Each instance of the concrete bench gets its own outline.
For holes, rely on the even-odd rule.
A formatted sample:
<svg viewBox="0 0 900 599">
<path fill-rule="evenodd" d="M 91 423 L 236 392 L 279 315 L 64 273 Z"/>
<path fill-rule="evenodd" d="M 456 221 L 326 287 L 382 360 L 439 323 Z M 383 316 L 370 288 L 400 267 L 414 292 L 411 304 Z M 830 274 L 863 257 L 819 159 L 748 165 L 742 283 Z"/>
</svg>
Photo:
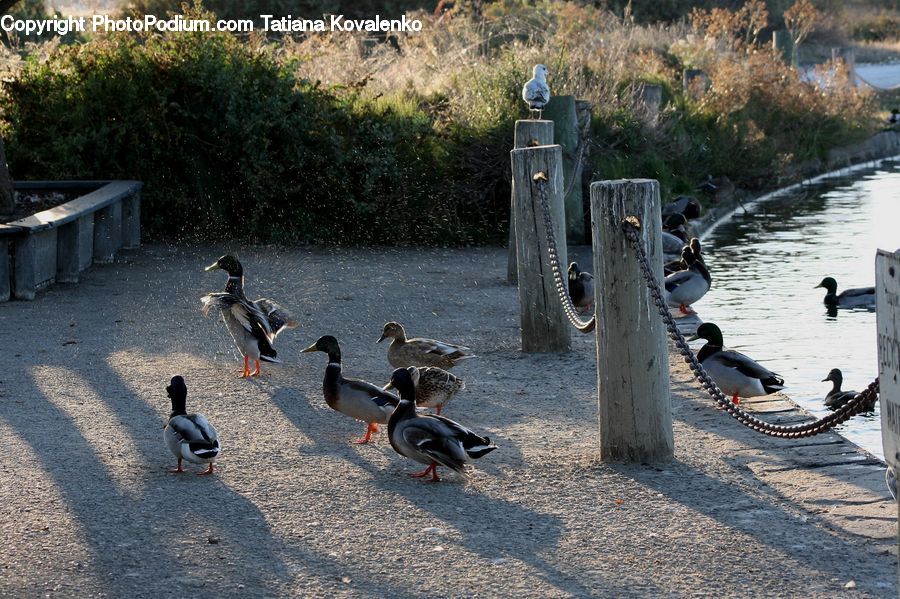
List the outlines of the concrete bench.
<svg viewBox="0 0 900 599">
<path fill-rule="evenodd" d="M 12 298 L 33 300 L 37 291 L 57 282 L 73 283 L 78 281 L 80 273 L 94 263 L 112 263 L 119 248 L 137 248 L 140 244 L 140 191 L 143 183 L 136 181 L 36 181 L 32 182 L 16 182 L 14 186 L 17 191 L 85 191 L 84 195 L 48 210 L 0 226 L 0 302 Z"/>
</svg>

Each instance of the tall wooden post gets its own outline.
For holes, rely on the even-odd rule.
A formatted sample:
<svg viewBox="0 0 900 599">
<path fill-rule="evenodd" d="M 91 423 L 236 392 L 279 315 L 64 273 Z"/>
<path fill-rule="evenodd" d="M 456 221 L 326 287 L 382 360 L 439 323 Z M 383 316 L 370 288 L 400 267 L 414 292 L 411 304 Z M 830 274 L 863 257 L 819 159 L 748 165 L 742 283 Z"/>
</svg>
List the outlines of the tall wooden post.
<svg viewBox="0 0 900 599">
<path fill-rule="evenodd" d="M 575 96 L 553 96 L 544 111 L 544 117 L 554 122 L 554 142 L 562 146 L 563 150 L 563 168 L 564 184 L 566 188 L 570 187 L 570 182 L 576 181 L 564 199 L 564 203 L 566 214 L 566 231 L 569 239 L 572 243 L 581 244 L 585 241 L 582 193 L 580 184 L 581 166 L 578 159 L 580 139 L 577 114 L 576 101 Z"/>
<path fill-rule="evenodd" d="M 662 280 L 662 251 L 659 184 L 656 180 L 638 180 L 598 181 L 591 185 L 595 297 L 600 443 L 600 456 L 603 461 L 650 462 L 672 458 L 674 449 L 666 335 L 666 329 L 652 300 L 633 251 L 622 232 L 621 223 L 628 216 L 636 216 L 640 221 L 642 243 L 658 279 Z"/>
<path fill-rule="evenodd" d="M 522 348 L 526 352 L 564 352 L 570 349 L 570 327 L 555 285 L 549 254 L 549 245 L 541 199 L 544 192 L 549 204 L 559 259 L 564 277 L 567 259 L 563 199 L 562 151 L 560 146 L 554 145 L 511 150 L 511 157 L 515 196 L 514 218 L 516 226 L 516 238 Z M 534 179 L 540 173 L 544 181 Z"/>
<path fill-rule="evenodd" d="M 553 144 L 554 134 L 554 123 L 549 120 L 519 120 L 515 123 L 514 142 L 514 149 L 519 149 L 527 147 L 544 146 Z M 507 282 L 511 285 L 515 285 L 518 280 L 515 221 L 514 215 L 515 205 L 515 178 L 513 177 L 512 186 L 509 233 Z"/>
<path fill-rule="evenodd" d="M 662 94 L 662 85 L 645 83 L 639 87 L 639 109 L 647 124 L 653 128 L 657 125 L 662 104 L 663 95 Z"/>
</svg>

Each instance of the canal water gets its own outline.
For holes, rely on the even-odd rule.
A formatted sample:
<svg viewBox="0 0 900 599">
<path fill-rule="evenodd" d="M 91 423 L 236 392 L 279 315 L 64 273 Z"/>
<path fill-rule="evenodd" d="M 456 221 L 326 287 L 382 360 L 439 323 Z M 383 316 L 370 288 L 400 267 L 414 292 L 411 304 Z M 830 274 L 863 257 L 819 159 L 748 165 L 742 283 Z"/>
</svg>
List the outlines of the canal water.
<svg viewBox="0 0 900 599">
<path fill-rule="evenodd" d="M 874 285 L 875 249 L 900 249 L 900 164 L 883 162 L 879 168 L 853 173 L 852 178 L 832 179 L 785 196 L 756 203 L 747 214 L 741 208 L 703 238 L 707 263 L 713 279 L 711 291 L 694 306 L 702 320 L 720 325 L 726 346 L 746 354 L 785 378 L 786 394 L 818 417 L 829 412 L 822 402 L 832 383 L 821 382 L 832 368 L 842 369 L 845 390 L 861 390 L 877 376 L 876 322 L 874 310 L 842 310 L 830 315 L 823 303 L 825 289 L 814 288 L 826 275 L 836 279 L 839 289 Z M 883 458 L 878 407 L 872 415 L 855 417 L 837 431 L 872 453 Z"/>
</svg>

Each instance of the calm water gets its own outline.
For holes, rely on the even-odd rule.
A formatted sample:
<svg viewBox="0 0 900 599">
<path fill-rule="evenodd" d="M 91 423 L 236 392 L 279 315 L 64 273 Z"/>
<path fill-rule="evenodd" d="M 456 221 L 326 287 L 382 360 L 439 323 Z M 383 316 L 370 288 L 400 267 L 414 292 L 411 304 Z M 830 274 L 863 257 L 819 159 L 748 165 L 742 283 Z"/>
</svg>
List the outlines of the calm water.
<svg viewBox="0 0 900 599">
<path fill-rule="evenodd" d="M 813 289 L 826 275 L 836 278 L 839 292 L 848 287 L 874 286 L 874 264 L 876 249 L 900 249 L 900 167 L 888 163 L 877 169 L 854 174 L 852 179 L 833 180 L 793 195 L 757 204 L 750 215 L 740 210 L 731 219 L 721 224 L 704 239 L 708 266 L 713 278 L 712 289 L 695 307 L 703 320 L 719 324 L 727 346 L 745 353 L 784 377 L 787 394 L 817 416 L 828 413 L 822 402 L 832 383 L 821 381 L 833 367 L 843 370 L 844 390 L 861 390 L 877 376 L 876 321 L 874 312 L 840 310 L 836 317 L 828 316 L 823 301 L 825 289 Z M 878 409 L 873 416 L 858 416 L 837 430 L 842 434 L 874 454 L 883 457 Z"/>
</svg>

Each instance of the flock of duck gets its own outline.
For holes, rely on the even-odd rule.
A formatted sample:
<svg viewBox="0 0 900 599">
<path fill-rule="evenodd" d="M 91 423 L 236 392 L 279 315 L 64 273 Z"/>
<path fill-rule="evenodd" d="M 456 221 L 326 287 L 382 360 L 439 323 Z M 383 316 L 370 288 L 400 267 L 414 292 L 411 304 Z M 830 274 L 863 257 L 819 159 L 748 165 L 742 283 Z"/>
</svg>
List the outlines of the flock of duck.
<svg viewBox="0 0 900 599">
<path fill-rule="evenodd" d="M 367 424 L 365 435 L 353 443 L 366 443 L 386 423 L 389 442 L 397 453 L 427 466 L 425 470 L 410 475 L 438 481 L 437 466 L 443 466 L 463 473 L 465 464 L 496 449 L 491 440 L 442 415 L 441 411 L 465 386 L 464 381 L 447 371 L 461 361 L 475 357 L 467 347 L 423 338 L 408 338 L 403 326 L 395 321 L 384 324 L 379 342 L 391 339 L 387 354 L 388 361 L 395 369 L 388 383 L 381 387 L 365 381 L 344 377 L 339 341 L 332 335 L 324 335 L 302 353 L 323 352 L 328 356 L 323 382 L 324 399 L 330 408 Z M 244 360 L 242 378 L 260 375 L 261 361 L 279 362 L 273 343 L 282 331 L 296 327 L 298 323 L 286 309 L 269 299 L 250 300 L 245 296 L 243 266 L 234 256 L 226 255 L 207 267 L 207 271 L 222 269 L 228 273 L 224 291 L 205 294 L 201 299 L 203 315 L 214 309 L 220 312 L 227 328 Z M 186 412 L 187 387 L 182 376 L 174 376 L 166 389 L 173 410 L 164 429 L 164 441 L 177 460 L 176 472 L 183 472 L 183 461 L 208 465 L 201 475 L 211 474 L 221 449 L 217 431 L 204 415 Z M 435 414 L 422 413 L 425 408 L 435 408 Z"/>
<path fill-rule="evenodd" d="M 697 199 L 681 195 L 662 209 L 665 297 L 670 308 L 684 315 L 697 314 L 690 306 L 701 299 L 711 288 L 712 279 L 704 259 L 699 238 L 689 238 L 686 228 L 688 221 L 701 215 L 701 205 Z M 768 395 L 784 388 L 784 379 L 744 354 L 724 347 L 722 331 L 715 323 L 701 323 L 691 340 L 703 339 L 707 342 L 699 351 L 697 358 L 722 391 L 731 396 L 733 403 L 738 404 L 740 399 Z M 847 289 L 838 294 L 836 280 L 826 276 L 817 286 L 826 289 L 824 303 L 829 310 L 840 308 L 875 308 L 875 287 Z M 582 270 L 575 261 L 568 268 L 569 292 L 575 306 L 582 310 L 591 308 L 594 296 L 592 275 Z M 833 386 L 824 399 L 824 405 L 835 411 L 857 395 L 856 391 L 841 390 L 843 379 L 841 371 L 835 367 L 822 382 L 831 381 Z M 697 188 L 715 200 L 723 189 L 734 191 L 725 177 L 707 181 Z"/>
<path fill-rule="evenodd" d="M 496 449 L 495 443 L 441 414 L 442 410 L 466 384 L 448 371 L 460 361 L 474 357 L 467 347 L 423 338 L 408 339 L 402 324 L 387 322 L 378 341 L 392 339 L 387 354 L 389 363 L 395 368 L 387 385 L 380 387 L 366 381 L 344 377 L 339 341 L 332 335 L 324 335 L 302 352 L 322 352 L 328 356 L 323 382 L 323 395 L 330 408 L 367 424 L 365 435 L 354 443 L 367 443 L 384 423 L 390 444 L 397 453 L 427 466 L 424 470 L 410 475 L 438 481 L 438 465 L 463 473 L 465 464 Z M 244 277 L 242 265 L 235 257 L 226 254 L 205 270 L 223 269 L 228 275 L 224 291 L 207 294 L 201 298 L 203 315 L 218 309 L 244 360 L 242 378 L 260 375 L 261 361 L 279 362 L 273 345 L 279 333 L 298 324 L 288 311 L 269 299 L 248 300 L 243 289 Z M 686 224 L 701 213 L 701 204 L 694 198 L 682 195 L 662 208 L 665 293 L 668 306 L 686 315 L 695 313 L 691 306 L 711 289 L 712 278 L 706 266 L 699 239 L 687 236 Z M 784 388 L 784 379 L 744 354 L 724 347 L 722 332 L 716 324 L 702 323 L 691 340 L 705 339 L 697 358 L 720 388 L 736 405 L 743 398 L 767 395 Z M 201 474 L 214 473 L 214 462 L 221 450 L 217 431 L 203 415 L 186 412 L 187 387 L 182 376 L 174 376 L 166 388 L 173 409 L 164 430 L 164 441 L 177 459 L 176 472 L 183 472 L 182 461 L 209 465 Z M 826 276 L 817 287 L 826 288 L 825 304 L 828 308 L 874 306 L 875 288 L 847 289 L 838 295 L 836 280 Z M 546 67 L 540 64 L 533 67 L 533 78 L 524 85 L 522 95 L 532 114 L 540 117 L 550 98 Z M 573 262 L 568 267 L 569 295 L 579 310 L 592 310 L 594 291 L 592 275 Z M 835 410 L 857 395 L 855 391 L 842 391 L 842 371 L 833 368 L 824 380 L 834 385 L 825 398 L 825 405 Z M 726 177 L 710 178 L 696 189 L 715 201 L 734 193 L 734 186 Z M 435 408 L 435 414 L 422 413 L 424 408 Z"/>
</svg>

